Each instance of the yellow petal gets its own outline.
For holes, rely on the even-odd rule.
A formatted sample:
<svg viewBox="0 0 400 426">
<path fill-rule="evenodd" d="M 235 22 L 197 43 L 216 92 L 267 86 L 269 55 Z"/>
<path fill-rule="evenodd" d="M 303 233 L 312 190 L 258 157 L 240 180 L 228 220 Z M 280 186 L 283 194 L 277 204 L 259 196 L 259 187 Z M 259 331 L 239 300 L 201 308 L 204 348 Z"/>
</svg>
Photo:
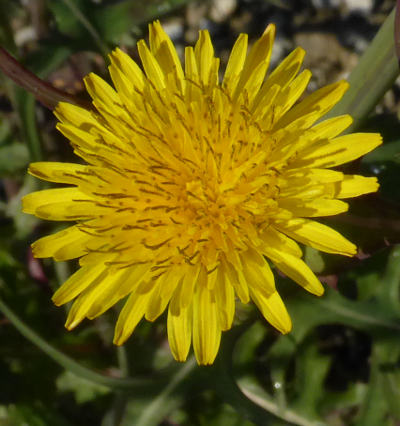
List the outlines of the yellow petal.
<svg viewBox="0 0 400 426">
<path fill-rule="evenodd" d="M 255 84 L 255 87 L 261 85 L 269 65 L 275 33 L 275 27 L 273 24 L 269 24 L 260 38 L 253 45 L 245 61 L 238 84 L 235 90 L 234 97 L 239 96 L 240 92 L 245 88 L 250 79 L 254 78 L 256 72 L 257 74 L 256 81 L 249 85 Z"/>
<path fill-rule="evenodd" d="M 295 121 L 307 114 L 307 115 L 313 112 L 318 112 L 313 115 L 313 120 L 307 123 L 308 127 L 329 111 L 342 97 L 350 85 L 345 81 L 339 81 L 339 82 L 331 84 L 317 90 L 308 96 L 302 101 L 288 112 L 287 112 L 283 118 L 276 123 L 276 128 L 282 128 Z"/>
<path fill-rule="evenodd" d="M 182 284 L 182 288 L 180 294 L 180 307 L 185 308 L 189 306 L 193 299 L 193 294 L 195 285 L 198 279 L 199 274 L 200 270 L 200 265 L 196 264 L 198 265 L 188 267 L 184 274 Z"/>
<path fill-rule="evenodd" d="M 149 301 L 145 313 L 145 318 L 149 321 L 153 321 L 159 317 L 164 311 L 166 307 L 170 300 L 172 292 L 180 282 L 172 279 L 169 283 L 171 275 L 170 271 L 165 273 L 155 282 L 152 284 L 157 288 L 155 288 Z M 170 290 L 165 294 L 164 286 L 169 286 Z"/>
<path fill-rule="evenodd" d="M 290 332 L 292 328 L 292 323 L 290 317 L 282 300 L 277 291 L 273 292 L 272 294 L 267 297 L 261 292 L 254 288 L 250 288 L 250 293 L 252 299 L 259 309 L 266 320 L 283 334 L 286 334 Z"/>
<path fill-rule="evenodd" d="M 289 187 L 298 186 L 302 186 L 311 182 L 315 184 L 322 183 L 324 184 L 342 181 L 344 177 L 343 173 L 335 170 L 312 168 L 314 169 L 301 168 L 297 169 L 291 169 L 286 172 L 282 181 L 282 185 Z"/>
<path fill-rule="evenodd" d="M 375 192 L 379 189 L 379 184 L 376 177 L 367 177 L 356 175 L 345 175 L 343 181 L 334 184 L 335 188 L 335 197 L 340 198 L 344 198 L 357 197 L 361 195 L 370 193 Z"/>
<path fill-rule="evenodd" d="M 78 106 L 68 103 L 64 102 L 60 102 L 55 109 L 54 113 L 59 120 L 63 123 L 70 123 L 79 128 L 83 127 L 91 127 L 100 128 L 102 127 L 98 121 L 96 115 L 92 112 Z"/>
<path fill-rule="evenodd" d="M 182 67 L 175 48 L 169 37 L 163 29 L 158 19 L 149 25 L 149 37 L 150 49 L 159 64 L 165 75 L 175 71 L 179 79 L 183 80 L 184 78 Z"/>
<path fill-rule="evenodd" d="M 313 294 L 320 296 L 324 293 L 324 288 L 318 279 L 307 265 L 307 264 L 297 257 L 291 255 L 291 254 L 277 250 L 273 248 L 270 248 L 265 251 L 266 256 L 270 258 L 276 267 L 287 276 L 292 279 L 308 291 Z"/>
<path fill-rule="evenodd" d="M 284 114 L 294 105 L 305 90 L 311 78 L 311 73 L 309 70 L 305 70 L 295 78 L 282 92 L 278 94 L 275 101 L 274 118 L 273 122 L 275 131 L 282 126 L 274 126 Z"/>
<path fill-rule="evenodd" d="M 136 290 L 143 280 L 147 279 L 151 267 L 151 263 L 139 265 L 133 267 L 113 270 L 108 272 L 113 274 L 113 280 L 110 284 L 107 289 L 98 294 L 86 314 L 87 318 L 92 319 L 100 315 L 116 304 L 121 299 L 130 293 L 135 292 Z"/>
<path fill-rule="evenodd" d="M 143 317 L 147 306 L 148 301 L 151 295 L 151 292 L 143 294 L 138 294 L 134 292 L 129 297 L 122 310 L 120 314 L 116 325 L 113 343 L 117 345 L 122 345 L 130 336 L 133 332 L 137 325 Z"/>
<path fill-rule="evenodd" d="M 300 47 L 298 47 L 290 53 L 275 69 L 269 76 L 265 84 L 265 88 L 263 85 L 263 91 L 266 91 L 273 86 L 276 85 L 283 87 L 287 86 L 295 77 L 300 69 L 305 55 L 305 50 Z"/>
<path fill-rule="evenodd" d="M 247 51 L 247 46 L 248 38 L 247 34 L 240 34 L 233 47 L 229 58 L 224 76 L 223 82 L 223 86 L 226 87 L 229 93 L 232 93 L 238 81 L 238 78 L 243 68 L 245 62 Z"/>
<path fill-rule="evenodd" d="M 300 153 L 298 158 L 290 165 L 293 167 L 299 167 L 303 166 L 310 167 L 334 167 L 354 160 L 371 151 L 382 143 L 382 139 L 380 135 L 375 133 L 355 133 L 338 137 L 332 140 L 316 143 Z"/>
<path fill-rule="evenodd" d="M 115 67 L 118 67 L 127 78 L 133 86 L 141 91 L 143 89 L 145 82 L 145 77 L 139 66 L 133 61 L 131 57 L 122 51 L 118 48 L 111 53 L 112 62 Z"/>
<path fill-rule="evenodd" d="M 74 328 L 86 317 L 92 319 L 104 312 L 104 311 L 110 307 L 107 303 L 112 294 L 120 287 L 122 283 L 129 273 L 126 268 L 115 271 L 110 271 L 108 268 L 104 273 L 99 275 L 79 296 L 73 304 L 69 312 L 65 327 L 70 330 Z"/>
<path fill-rule="evenodd" d="M 114 112 L 116 106 L 121 105 L 121 100 L 117 92 L 107 83 L 101 78 L 93 73 L 89 73 L 84 79 L 86 89 L 94 101 L 98 102 L 100 101 L 102 105 L 108 109 Z"/>
<path fill-rule="evenodd" d="M 72 275 L 69 278 L 55 293 L 52 298 L 55 305 L 59 306 L 65 304 L 73 299 L 92 284 L 94 282 L 104 275 L 106 268 L 104 264 L 99 264 L 92 266 L 86 266 L 79 269 Z"/>
<path fill-rule="evenodd" d="M 233 286 L 230 284 L 229 280 L 225 280 L 225 275 L 222 268 L 218 267 L 218 276 L 214 287 L 215 293 L 216 302 L 218 307 L 220 326 L 222 331 L 228 330 L 231 328 L 234 316 L 235 310 L 235 294 Z"/>
<path fill-rule="evenodd" d="M 185 73 L 187 78 L 196 82 L 200 81 L 199 80 L 199 74 L 195 55 L 194 50 L 191 46 L 185 48 Z"/>
<path fill-rule="evenodd" d="M 250 298 L 249 297 L 249 291 L 247 282 L 241 270 L 236 270 L 233 265 L 223 259 L 221 262 L 221 267 L 225 275 L 225 279 L 228 285 L 229 284 L 233 287 L 241 302 L 245 304 L 249 302 Z"/>
<path fill-rule="evenodd" d="M 146 74 L 148 79 L 153 83 L 156 89 L 161 90 L 165 87 L 165 80 L 163 72 L 160 66 L 148 48 L 144 40 L 140 40 L 137 45 L 139 54 Z"/>
<path fill-rule="evenodd" d="M 278 91 L 279 92 L 293 80 L 297 74 L 301 66 L 305 53 L 305 52 L 302 48 L 298 47 L 282 61 L 268 77 L 266 81 L 263 84 L 254 101 L 252 106 L 254 110 L 258 107 L 263 109 L 262 105 L 266 102 L 269 102 L 271 92 L 274 86 L 276 86 Z"/>
<path fill-rule="evenodd" d="M 295 217 L 318 217 L 336 215 L 348 211 L 348 204 L 340 200 L 319 198 L 311 200 L 304 200 L 300 198 L 286 198 L 279 200 L 279 206 L 284 209 L 289 210 Z"/>
<path fill-rule="evenodd" d="M 71 184 L 79 184 L 80 180 L 79 174 L 85 173 L 87 169 L 87 166 L 73 163 L 49 162 L 36 162 L 30 164 L 28 170 L 30 174 L 43 180 L 60 183 Z"/>
<path fill-rule="evenodd" d="M 173 315 L 169 307 L 167 323 L 168 339 L 171 351 L 176 360 L 182 362 L 186 360 L 191 344 L 193 314 L 191 304 L 188 307 L 181 309 L 179 315 Z"/>
<path fill-rule="evenodd" d="M 327 119 L 316 125 L 307 131 L 307 137 L 309 137 L 310 143 L 320 139 L 330 139 L 336 137 L 352 124 L 353 120 L 351 116 L 347 114 Z"/>
<path fill-rule="evenodd" d="M 270 227 L 260 235 L 260 236 L 263 243 L 256 248 L 263 254 L 265 254 L 265 248 L 272 247 L 278 250 L 286 252 L 294 256 L 298 257 L 302 257 L 302 251 L 298 244 L 293 240 L 282 233 L 278 231 L 272 227 Z"/>
<path fill-rule="evenodd" d="M 242 259 L 243 269 L 243 274 L 248 284 L 249 290 L 255 289 L 260 293 L 267 297 L 272 294 L 275 290 L 275 283 L 274 276 L 268 263 L 262 256 L 260 256 L 261 260 L 260 263 L 256 263 L 252 257 L 253 252 L 249 250 L 249 251 L 244 254 Z"/>
<path fill-rule="evenodd" d="M 327 226 L 311 220 L 303 219 L 292 219 L 285 222 L 275 223 L 276 228 L 290 237 L 306 245 L 328 253 L 334 253 L 349 256 L 353 256 L 356 254 L 357 250 L 356 246 L 341 235 L 341 234 Z"/>
<path fill-rule="evenodd" d="M 208 85 L 213 64 L 214 55 L 214 51 L 208 30 L 201 30 L 199 33 L 199 38 L 195 46 L 194 51 L 198 71 L 199 71 L 200 80 L 204 85 Z"/>
<path fill-rule="evenodd" d="M 23 211 L 26 213 L 35 214 L 38 208 L 45 205 L 57 203 L 71 203 L 73 199 L 87 199 L 87 196 L 83 193 L 76 187 L 67 187 L 69 188 L 50 189 L 38 191 L 28 194 L 22 198 Z"/>
<path fill-rule="evenodd" d="M 214 300 L 209 289 L 203 286 L 198 285 L 194 295 L 193 306 L 193 345 L 196 358 L 199 364 L 204 365 L 212 364 L 214 361 L 218 351 L 220 343 L 221 333 L 218 316 L 218 308 Z"/>
<path fill-rule="evenodd" d="M 111 65 L 108 67 L 111 78 L 119 96 L 121 100 L 130 113 L 134 115 L 135 108 L 139 107 L 142 98 L 139 93 L 136 92 L 133 85 L 116 64 L 113 56 L 111 54 L 110 57 Z"/>
<path fill-rule="evenodd" d="M 52 189 L 39 192 L 49 191 L 50 195 L 54 199 L 48 198 L 48 194 L 41 194 L 35 198 L 31 197 L 24 201 L 24 211 L 46 220 L 65 221 L 73 221 L 90 219 L 94 217 L 109 213 L 110 209 L 104 206 L 98 205 L 94 200 L 90 200 L 87 196 L 78 190 L 73 191 L 76 188 L 64 188 L 60 189 Z M 61 191 L 58 193 L 52 194 L 50 191 Z M 31 195 L 38 194 L 33 192 Z M 31 210 L 36 205 L 35 209 Z M 65 191 L 68 189 L 71 191 Z"/>
<path fill-rule="evenodd" d="M 79 257 L 86 253 L 86 244 L 92 237 L 84 233 L 77 228 L 77 226 L 73 226 L 51 235 L 43 237 L 32 244 L 33 255 L 38 258 L 53 257 L 58 261 L 63 261 Z"/>
</svg>

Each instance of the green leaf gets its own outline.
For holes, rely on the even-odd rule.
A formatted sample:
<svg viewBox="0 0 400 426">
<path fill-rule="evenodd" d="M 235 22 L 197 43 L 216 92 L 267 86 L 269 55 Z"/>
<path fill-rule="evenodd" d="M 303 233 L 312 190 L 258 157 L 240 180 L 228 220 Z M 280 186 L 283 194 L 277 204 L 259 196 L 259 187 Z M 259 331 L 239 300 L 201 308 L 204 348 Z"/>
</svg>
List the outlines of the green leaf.
<svg viewBox="0 0 400 426">
<path fill-rule="evenodd" d="M 378 339 L 374 343 L 371 360 L 371 370 L 368 390 L 365 396 L 359 416 L 357 420 L 356 426 L 373 426 L 383 424 L 387 424 L 388 412 L 398 420 L 400 419 L 400 412 L 398 403 L 399 399 L 398 384 L 398 364 L 400 352 L 400 347 L 397 337 L 393 336 L 387 340 Z"/>
<path fill-rule="evenodd" d="M 29 152 L 27 146 L 21 143 L 15 143 L 10 145 L 0 147 L 0 177 L 12 175 L 26 168 L 29 162 Z"/>
<path fill-rule="evenodd" d="M 306 246 L 304 251 L 305 255 L 304 256 L 304 260 L 314 273 L 318 274 L 323 272 L 325 268 L 325 262 L 323 257 L 320 251 L 317 250 L 310 247 Z"/>
<path fill-rule="evenodd" d="M 9 51 L 13 53 L 17 52 L 17 48 L 15 44 L 13 32 L 13 28 L 11 27 L 11 23 L 17 11 L 17 7 L 16 3 L 12 2 L 0 2 L 0 44 L 4 47 Z"/>
<path fill-rule="evenodd" d="M 362 125 L 369 114 L 386 92 L 393 84 L 399 74 L 399 68 L 397 59 L 395 54 L 394 39 L 394 26 L 395 10 L 393 9 L 392 13 L 388 16 L 384 23 L 379 30 L 374 39 L 363 54 L 356 67 L 351 73 L 348 80 L 350 84 L 350 88 L 339 103 L 331 110 L 327 117 L 332 117 L 343 114 L 350 114 L 354 120 L 353 124 L 345 132 L 351 133 Z"/>
<path fill-rule="evenodd" d="M 310 330 L 318 325 L 333 323 L 339 323 L 365 331 L 371 334 L 387 334 L 400 332 L 400 319 L 387 312 L 386 308 L 378 305 L 375 300 L 361 301 L 353 301 L 346 298 L 336 291 L 328 287 L 324 296 L 318 299 L 314 296 L 303 293 L 297 295 L 286 302 L 293 321 L 293 330 L 291 335 L 297 342 L 301 341 Z"/>
<path fill-rule="evenodd" d="M 297 411 L 305 416 L 313 419 L 320 420 L 318 405 L 324 394 L 324 381 L 331 361 L 329 357 L 321 354 L 318 349 L 314 341 L 309 341 L 301 348 L 296 357 L 296 379 L 297 397 L 291 406 Z"/>
<path fill-rule="evenodd" d="M 110 390 L 108 387 L 104 386 L 91 382 L 68 371 L 66 371 L 58 377 L 56 384 L 58 389 L 62 392 L 66 392 L 69 391 L 74 393 L 75 399 L 78 404 L 82 404 L 90 401 L 98 397 L 106 394 L 110 392 Z"/>
<path fill-rule="evenodd" d="M 57 26 L 60 32 L 68 36 L 72 36 L 76 38 L 82 38 L 86 35 L 86 31 L 72 11 L 65 2 L 58 0 L 48 0 L 47 3 L 50 10 L 54 16 Z M 73 3 L 77 8 L 82 9 L 87 1 L 83 0 L 74 0 Z M 93 4 L 92 7 L 96 7 Z"/>
<path fill-rule="evenodd" d="M 41 404 L 34 404 L 20 403 L 18 404 L 11 404 L 7 406 L 0 406 L 0 424 L 3 426 L 20 426 L 24 425 L 35 426 L 46 426 L 50 425 L 65 426 L 70 426 L 70 424 L 57 414 L 47 407 L 46 407 Z"/>
</svg>

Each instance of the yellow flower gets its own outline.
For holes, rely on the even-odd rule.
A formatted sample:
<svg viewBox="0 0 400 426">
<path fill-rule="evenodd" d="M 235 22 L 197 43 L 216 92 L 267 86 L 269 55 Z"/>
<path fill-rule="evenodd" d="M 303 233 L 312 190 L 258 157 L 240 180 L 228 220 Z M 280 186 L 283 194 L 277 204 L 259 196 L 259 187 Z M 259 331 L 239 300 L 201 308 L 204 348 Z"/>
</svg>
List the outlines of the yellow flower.
<svg viewBox="0 0 400 426">
<path fill-rule="evenodd" d="M 168 307 L 168 337 L 173 356 L 180 361 L 185 361 L 192 342 L 199 364 L 212 364 L 219 349 L 221 331 L 231 329 L 237 296 L 243 304 L 253 300 L 267 320 L 282 333 L 288 333 L 292 327 L 289 315 L 276 289 L 269 262 L 308 291 L 322 296 L 323 286 L 304 262 L 298 242 L 325 252 L 353 256 L 357 248 L 337 232 L 312 218 L 344 213 L 349 207 L 342 199 L 377 191 L 377 179 L 344 174 L 331 168 L 353 160 L 370 151 L 381 143 L 380 135 L 361 133 L 337 136 L 352 123 L 351 116 L 345 115 L 318 122 L 338 102 L 349 85 L 343 81 L 326 86 L 297 103 L 312 75 L 307 69 L 298 74 L 305 52 L 298 47 L 266 78 L 276 28 L 271 24 L 247 54 L 247 34 L 241 34 L 234 45 L 222 82 L 219 81 L 219 59 L 215 57 L 209 33 L 202 30 L 194 48 L 186 47 L 184 71 L 171 41 L 157 21 L 150 25 L 150 49 L 142 39 L 138 48 L 144 71 L 119 48 L 112 52 L 109 70 L 115 90 L 93 73 L 85 78 L 86 87 L 93 100 L 94 112 L 61 102 L 54 111 L 60 122 L 56 127 L 70 140 L 75 152 L 88 164 L 45 162 L 31 164 L 29 170 L 33 176 L 70 186 L 34 192 L 23 199 L 23 210 L 44 219 L 77 222 L 71 227 L 36 241 L 32 246 L 35 257 L 52 257 L 56 260 L 79 258 L 80 268 L 53 295 L 54 304 L 61 305 L 75 299 L 65 326 L 71 330 L 84 319 L 97 317 L 121 299 L 128 296 L 116 325 L 114 344 L 122 345 L 142 318 L 153 321 Z"/>
</svg>

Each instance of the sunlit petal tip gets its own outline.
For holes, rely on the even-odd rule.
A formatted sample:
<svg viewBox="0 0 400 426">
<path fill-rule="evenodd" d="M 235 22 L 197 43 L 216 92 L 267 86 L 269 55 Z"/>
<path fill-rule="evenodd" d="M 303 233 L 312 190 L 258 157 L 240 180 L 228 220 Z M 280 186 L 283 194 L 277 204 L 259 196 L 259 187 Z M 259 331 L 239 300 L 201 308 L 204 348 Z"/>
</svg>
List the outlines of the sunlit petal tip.
<svg viewBox="0 0 400 426">
<path fill-rule="evenodd" d="M 344 80 L 340 80 L 337 84 L 338 84 L 338 88 L 340 88 L 343 92 L 344 94 L 350 87 L 350 85 L 348 81 Z"/>
<path fill-rule="evenodd" d="M 29 194 L 24 196 L 23 196 L 21 200 L 22 206 L 22 212 L 29 214 L 34 214 L 35 210 L 34 208 L 31 208 L 30 197 L 27 196 L 31 194 Z"/>
<path fill-rule="evenodd" d="M 84 319 L 82 318 L 78 319 L 71 319 L 66 321 L 65 325 L 64 325 L 66 329 L 70 331 L 77 327 L 82 321 Z M 57 304 L 56 306 L 58 306 Z"/>
<path fill-rule="evenodd" d="M 45 219 L 72 223 L 71 227 L 40 239 L 31 246 L 34 257 L 52 257 L 56 260 L 79 259 L 80 268 L 54 293 L 53 302 L 57 307 L 74 300 L 65 326 L 71 330 L 85 318 L 93 319 L 126 297 L 115 327 L 114 344 L 123 345 L 143 318 L 153 321 L 168 309 L 167 326 L 168 340 L 173 357 L 180 362 L 185 361 L 192 345 L 198 364 L 212 365 L 218 353 L 222 331 L 231 329 L 237 298 L 245 303 L 252 299 L 268 323 L 284 334 L 291 332 L 292 321 L 276 288 L 272 265 L 307 291 L 318 296 L 323 295 L 323 285 L 303 260 L 299 243 L 328 253 L 352 256 L 357 253 L 357 247 L 335 230 L 312 219 L 346 212 L 348 204 L 341 200 L 377 191 L 379 186 L 376 178 L 345 174 L 330 169 L 365 155 L 383 142 L 379 134 L 358 133 L 339 136 L 353 122 L 349 114 L 324 120 L 325 114 L 338 102 L 349 86 L 345 81 L 333 83 L 302 98 L 311 77 L 310 70 L 299 71 L 306 51 L 299 46 L 272 72 L 268 71 L 276 28 L 272 23 L 248 51 L 248 35 L 241 34 L 233 46 L 222 82 L 217 58 L 208 30 L 201 30 L 195 46 L 186 48 L 184 68 L 170 38 L 158 20 L 149 25 L 149 45 L 142 39 L 137 44 L 141 66 L 117 47 L 110 54 L 110 73 L 113 86 L 92 72 L 83 80 L 95 108 L 90 110 L 63 102 L 58 104 L 54 112 L 59 121 L 56 127 L 67 138 L 84 164 L 36 162 L 27 171 L 40 179 L 64 185 L 59 188 L 33 192 L 22 199 L 22 211 Z"/>
<path fill-rule="evenodd" d="M 291 320 L 289 316 L 289 320 L 286 321 L 281 324 L 279 331 L 284 335 L 289 333 L 292 331 L 293 325 Z"/>
<path fill-rule="evenodd" d="M 121 346 L 125 343 L 129 336 L 125 336 L 121 334 L 117 335 L 114 335 L 113 342 L 113 344 L 117 346 Z"/>
<path fill-rule="evenodd" d="M 275 38 L 276 30 L 276 25 L 272 23 L 268 24 L 262 36 L 266 36 L 267 35 L 273 38 Z"/>
<path fill-rule="evenodd" d="M 323 295 L 325 292 L 325 290 L 323 286 L 322 285 L 320 289 L 314 289 L 316 290 L 311 293 L 319 297 L 323 296 Z"/>
<path fill-rule="evenodd" d="M 48 164 L 44 162 L 34 162 L 36 163 L 31 163 L 28 167 L 28 173 L 34 176 L 39 177 L 40 177 L 40 165 L 44 164 Z"/>
</svg>

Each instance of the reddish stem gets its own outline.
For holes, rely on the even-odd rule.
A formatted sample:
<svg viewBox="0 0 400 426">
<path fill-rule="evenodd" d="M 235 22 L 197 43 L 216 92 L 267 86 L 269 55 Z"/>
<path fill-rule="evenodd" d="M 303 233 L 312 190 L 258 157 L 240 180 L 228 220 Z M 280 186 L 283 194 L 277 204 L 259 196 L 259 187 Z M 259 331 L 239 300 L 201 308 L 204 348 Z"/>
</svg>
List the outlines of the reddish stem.
<svg viewBox="0 0 400 426">
<path fill-rule="evenodd" d="M 90 103 L 75 96 L 58 89 L 38 77 L 30 71 L 25 68 L 4 49 L 5 48 L 0 47 L 0 69 L 18 85 L 34 95 L 36 99 L 49 109 L 53 110 L 59 102 L 68 102 L 88 109 L 92 108 Z"/>
</svg>

